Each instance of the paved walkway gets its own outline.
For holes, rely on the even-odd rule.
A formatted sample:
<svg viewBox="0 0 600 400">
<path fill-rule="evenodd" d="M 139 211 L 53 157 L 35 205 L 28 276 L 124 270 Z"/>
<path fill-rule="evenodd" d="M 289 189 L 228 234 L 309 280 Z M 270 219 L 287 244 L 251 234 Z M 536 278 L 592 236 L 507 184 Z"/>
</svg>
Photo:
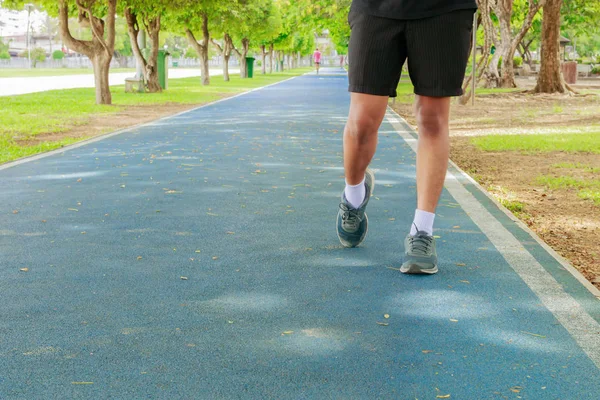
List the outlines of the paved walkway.
<svg viewBox="0 0 600 400">
<path fill-rule="evenodd" d="M 378 181 L 369 208 L 370 232 L 362 248 L 341 249 L 334 228 L 339 196 L 343 187 L 341 141 L 348 104 L 346 76 L 304 76 L 28 162 L 0 168 L 0 399 L 84 398 L 273 399 L 598 399 L 600 388 L 600 309 L 598 299 L 533 237 L 512 220 L 456 169 L 451 167 L 436 222 L 441 272 L 433 277 L 405 276 L 398 272 L 403 240 L 415 207 L 414 133 L 392 112 L 382 127 L 378 153 L 373 163 Z"/>
<path fill-rule="evenodd" d="M 3 96 L 15 95 L 61 89 L 82 88 L 89 88 L 95 86 L 93 74 L 79 74 L 75 75 L 34 77 L 0 78 L 0 97 Z M 177 69 L 171 68 L 169 71 L 169 79 L 174 79 L 200 76 L 200 68 L 188 69 Z M 109 76 L 109 82 L 111 86 L 124 84 L 126 78 L 131 77 L 135 74 L 131 72 L 126 72 L 122 73 L 111 73 Z M 222 69 L 210 69 L 210 76 L 217 76 L 222 75 Z M 230 74 L 239 73 L 238 69 L 231 69 Z"/>
</svg>

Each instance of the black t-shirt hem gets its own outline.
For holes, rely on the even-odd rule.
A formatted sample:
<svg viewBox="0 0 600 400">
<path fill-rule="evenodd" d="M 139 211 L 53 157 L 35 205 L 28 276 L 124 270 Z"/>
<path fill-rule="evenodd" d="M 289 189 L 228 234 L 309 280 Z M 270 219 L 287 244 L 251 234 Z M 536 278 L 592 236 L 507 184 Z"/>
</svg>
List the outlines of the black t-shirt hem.
<svg viewBox="0 0 600 400">
<path fill-rule="evenodd" d="M 385 12 L 378 10 L 370 10 L 368 6 L 360 5 L 353 2 L 350 10 L 357 12 L 373 16 L 390 19 L 407 20 L 423 19 L 437 16 L 460 10 L 465 10 L 469 9 L 474 10 L 478 9 L 470 2 L 463 4 L 454 4 L 447 7 L 436 9 L 418 13 L 413 13 L 405 15 L 393 15 L 393 13 Z"/>
</svg>

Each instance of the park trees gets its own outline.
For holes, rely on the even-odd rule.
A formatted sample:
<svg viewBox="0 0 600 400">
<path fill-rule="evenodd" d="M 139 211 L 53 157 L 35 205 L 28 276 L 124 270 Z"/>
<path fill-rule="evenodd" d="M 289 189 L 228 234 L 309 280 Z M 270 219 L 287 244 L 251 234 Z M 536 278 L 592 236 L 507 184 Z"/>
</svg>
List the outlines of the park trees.
<svg viewBox="0 0 600 400">
<path fill-rule="evenodd" d="M 159 35 L 161 28 L 161 17 L 167 10 L 168 4 L 166 0 L 155 0 L 151 2 L 144 0 L 122 0 L 123 13 L 126 21 L 132 50 L 135 56 L 137 61 L 142 68 L 144 79 L 149 92 L 157 92 L 161 91 L 158 74 L 158 63 Z M 138 41 L 138 37 L 141 31 L 145 32 L 149 39 L 150 43 L 150 50 L 146 56 L 140 48 Z"/>
<path fill-rule="evenodd" d="M 498 29 L 494 28 L 490 33 L 494 35 L 493 41 L 498 44 L 497 49 L 489 65 L 487 76 L 487 87 L 503 87 L 507 88 L 516 87 L 514 72 L 513 61 L 517 48 L 532 25 L 534 19 L 540 9 L 547 0 L 495 0 L 489 2 L 489 6 L 493 11 L 498 21 Z M 524 9 L 526 13 L 524 16 L 520 15 L 515 15 L 515 9 L 519 10 Z M 498 70 L 498 64 L 501 59 L 501 76 Z M 520 26 L 515 28 L 515 22 L 520 22 Z M 499 30 L 499 41 L 497 34 Z"/>
<path fill-rule="evenodd" d="M 112 104 L 112 98 L 109 86 L 109 70 L 115 47 L 115 24 L 117 0 L 58 0 L 59 31 L 63 42 L 70 48 L 87 56 L 92 62 L 95 80 L 96 98 L 96 104 Z M 69 15 L 77 14 L 80 24 L 90 29 L 92 36 L 92 40 L 83 40 L 74 38 L 69 28 Z M 46 0 L 46 4 L 51 4 L 50 0 Z"/>
<path fill-rule="evenodd" d="M 541 66 L 536 86 L 533 92 L 540 93 L 564 93 L 568 90 L 561 73 L 560 50 L 559 46 L 560 30 L 560 17 L 563 0 L 548 0 L 543 8 L 542 36 L 541 53 L 542 51 Z"/>
</svg>

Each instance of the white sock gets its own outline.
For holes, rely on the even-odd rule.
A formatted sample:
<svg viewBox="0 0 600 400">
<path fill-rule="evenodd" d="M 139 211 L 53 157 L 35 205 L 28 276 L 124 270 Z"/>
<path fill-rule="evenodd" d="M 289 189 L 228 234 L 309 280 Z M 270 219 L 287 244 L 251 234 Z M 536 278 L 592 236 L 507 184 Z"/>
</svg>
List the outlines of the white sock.
<svg viewBox="0 0 600 400">
<path fill-rule="evenodd" d="M 365 181 L 364 177 L 360 184 L 354 185 L 349 185 L 346 180 L 345 195 L 346 199 L 354 209 L 358 209 L 363 202 L 366 194 Z"/>
<path fill-rule="evenodd" d="M 415 212 L 414 220 L 411 228 L 410 235 L 415 235 L 417 232 L 417 230 L 426 232 L 430 235 L 433 235 L 433 225 L 435 217 L 435 213 L 432 213 L 417 209 Z"/>
</svg>

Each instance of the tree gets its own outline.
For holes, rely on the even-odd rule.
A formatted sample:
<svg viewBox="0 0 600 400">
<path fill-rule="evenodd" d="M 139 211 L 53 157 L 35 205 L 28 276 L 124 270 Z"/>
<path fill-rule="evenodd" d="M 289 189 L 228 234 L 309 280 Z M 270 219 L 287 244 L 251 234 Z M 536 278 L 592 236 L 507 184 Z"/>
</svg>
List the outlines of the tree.
<svg viewBox="0 0 600 400">
<path fill-rule="evenodd" d="M 63 42 L 70 48 L 87 56 L 92 62 L 94 73 L 97 104 L 111 104 L 112 100 L 108 76 L 110 64 L 114 52 L 115 40 L 115 21 L 117 0 L 58 0 L 59 27 Z M 72 35 L 69 27 L 69 12 L 77 12 L 80 23 L 85 27 L 89 28 L 92 34 L 92 40 L 75 39 Z"/>
<path fill-rule="evenodd" d="M 509 88 L 516 87 L 514 76 L 513 59 L 518 46 L 527 32 L 531 27 L 534 18 L 546 0 L 527 0 L 527 12 L 518 31 L 514 35 L 511 24 L 514 19 L 513 12 L 514 12 L 515 0 L 497 0 L 489 3 L 498 19 L 500 38 L 499 45 L 490 64 L 488 76 L 488 86 L 498 86 Z M 502 76 L 499 75 L 497 64 L 501 57 L 502 68 Z"/>
<path fill-rule="evenodd" d="M 55 50 L 52 54 L 52 59 L 55 60 L 60 60 L 64 59 L 64 52 L 61 50 Z"/>
<path fill-rule="evenodd" d="M 149 92 L 160 92 L 162 89 L 159 82 L 158 68 L 159 35 L 161 27 L 161 15 L 166 12 L 167 3 L 156 0 L 152 2 L 148 2 L 144 0 L 123 0 L 124 4 L 124 15 L 127 22 L 128 32 L 132 49 L 137 61 L 142 67 L 145 82 Z M 138 36 L 142 29 L 147 35 L 150 42 L 150 50 L 148 54 L 144 55 L 138 44 Z"/>
<path fill-rule="evenodd" d="M 568 89 L 561 73 L 560 52 L 559 44 L 560 34 L 560 23 L 561 7 L 564 0 L 547 0 L 543 8 L 542 37 L 542 46 L 541 51 L 542 53 L 541 66 L 536 86 L 534 90 L 535 93 L 566 93 Z"/>
<path fill-rule="evenodd" d="M 225 81 L 230 81 L 229 70 L 229 62 L 232 52 L 234 48 L 233 42 L 230 35 L 227 33 L 223 33 L 223 41 L 221 45 L 211 37 L 211 41 L 217 49 L 219 53 L 223 58 L 223 64 L 222 62 L 223 72 L 223 77 Z"/>
</svg>

